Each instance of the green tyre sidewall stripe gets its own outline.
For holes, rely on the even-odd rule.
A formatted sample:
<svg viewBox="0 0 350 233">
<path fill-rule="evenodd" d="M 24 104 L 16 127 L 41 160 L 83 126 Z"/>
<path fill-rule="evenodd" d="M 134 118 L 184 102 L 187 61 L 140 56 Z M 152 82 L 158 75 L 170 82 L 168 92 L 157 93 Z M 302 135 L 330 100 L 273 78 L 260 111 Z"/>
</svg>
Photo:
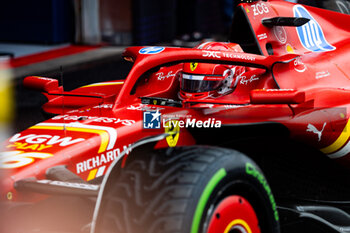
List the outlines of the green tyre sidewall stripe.
<svg viewBox="0 0 350 233">
<path fill-rule="evenodd" d="M 203 212 L 206 206 L 207 202 L 213 191 L 219 182 L 227 175 L 226 171 L 223 167 L 222 169 L 218 170 L 215 174 L 210 180 L 206 186 L 201 196 L 197 205 L 193 219 L 191 230 L 191 233 L 198 233 L 202 216 L 203 216 Z"/>
</svg>

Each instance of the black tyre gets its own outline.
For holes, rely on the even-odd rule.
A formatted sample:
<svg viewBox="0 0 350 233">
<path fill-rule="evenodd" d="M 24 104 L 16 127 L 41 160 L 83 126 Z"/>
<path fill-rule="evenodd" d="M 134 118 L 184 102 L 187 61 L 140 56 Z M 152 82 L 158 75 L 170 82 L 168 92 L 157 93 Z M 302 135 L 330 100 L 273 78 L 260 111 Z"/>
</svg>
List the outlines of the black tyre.
<svg viewBox="0 0 350 233">
<path fill-rule="evenodd" d="M 221 232 L 225 233 L 248 232 L 267 232 L 272 233 L 279 232 L 279 226 L 278 215 L 275 202 L 269 186 L 261 171 L 255 163 L 245 155 L 233 150 L 211 147 L 196 147 L 171 148 L 157 151 L 152 154 L 145 155 L 128 162 L 122 173 L 107 185 L 104 193 L 96 223 L 95 233 L 204 233 Z"/>
</svg>

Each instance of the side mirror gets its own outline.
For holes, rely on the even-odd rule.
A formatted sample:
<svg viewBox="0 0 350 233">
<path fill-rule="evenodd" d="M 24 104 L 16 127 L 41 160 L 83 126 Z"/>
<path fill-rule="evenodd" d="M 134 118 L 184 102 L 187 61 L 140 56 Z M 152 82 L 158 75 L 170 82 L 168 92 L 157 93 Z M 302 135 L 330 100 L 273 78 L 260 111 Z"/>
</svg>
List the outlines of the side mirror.
<svg viewBox="0 0 350 233">
<path fill-rule="evenodd" d="M 305 92 L 289 89 L 255 89 L 257 90 L 252 90 L 250 93 L 250 100 L 251 104 L 299 104 L 305 102 Z"/>
<path fill-rule="evenodd" d="M 58 91 L 59 89 L 59 87 L 58 80 L 44 77 L 34 76 L 29 76 L 24 79 L 23 84 L 25 87 L 36 90 L 45 92 Z"/>
</svg>

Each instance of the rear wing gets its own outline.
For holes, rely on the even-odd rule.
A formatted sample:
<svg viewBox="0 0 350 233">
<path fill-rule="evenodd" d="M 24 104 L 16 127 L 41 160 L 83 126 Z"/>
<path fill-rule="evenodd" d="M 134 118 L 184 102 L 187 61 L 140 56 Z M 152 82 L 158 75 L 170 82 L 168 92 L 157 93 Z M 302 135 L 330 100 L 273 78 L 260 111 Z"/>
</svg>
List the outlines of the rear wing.
<svg viewBox="0 0 350 233">
<path fill-rule="evenodd" d="M 302 54 L 310 52 L 325 52 L 334 50 L 339 46 L 336 44 L 348 44 L 350 28 L 349 19 L 350 21 L 350 15 L 343 14 L 324 9 L 322 9 L 280 0 L 267 0 L 265 1 L 244 1 L 236 9 L 230 30 L 229 41 L 238 44 L 247 52 L 266 55 L 271 54 L 280 55 L 290 53 L 295 53 Z"/>
</svg>

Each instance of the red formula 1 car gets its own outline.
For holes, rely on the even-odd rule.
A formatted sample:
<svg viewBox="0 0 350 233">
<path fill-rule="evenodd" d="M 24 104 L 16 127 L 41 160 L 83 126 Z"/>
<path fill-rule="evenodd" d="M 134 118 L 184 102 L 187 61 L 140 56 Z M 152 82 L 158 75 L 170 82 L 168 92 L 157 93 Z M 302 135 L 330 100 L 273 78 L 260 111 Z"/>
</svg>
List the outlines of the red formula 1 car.
<svg viewBox="0 0 350 233">
<path fill-rule="evenodd" d="M 64 231 L 69 232 L 168 233 L 172 232 L 211 233 L 254 232 L 350 232 L 350 131 L 348 110 L 350 106 L 350 31 L 349 16 L 342 14 L 277 0 L 241 3 L 236 11 L 229 43 L 206 42 L 192 49 L 163 47 L 130 47 L 123 53 L 124 59 L 135 63 L 126 79 L 92 84 L 65 93 L 54 78 L 28 77 L 23 81 L 25 86 L 42 91 L 48 100 L 42 110 L 56 115 L 9 138 L 1 155 L 1 168 L 4 175 L 1 181 L 1 196 L 3 200 L 2 232 L 16 232 L 16 225 L 30 232 Z"/>
</svg>

